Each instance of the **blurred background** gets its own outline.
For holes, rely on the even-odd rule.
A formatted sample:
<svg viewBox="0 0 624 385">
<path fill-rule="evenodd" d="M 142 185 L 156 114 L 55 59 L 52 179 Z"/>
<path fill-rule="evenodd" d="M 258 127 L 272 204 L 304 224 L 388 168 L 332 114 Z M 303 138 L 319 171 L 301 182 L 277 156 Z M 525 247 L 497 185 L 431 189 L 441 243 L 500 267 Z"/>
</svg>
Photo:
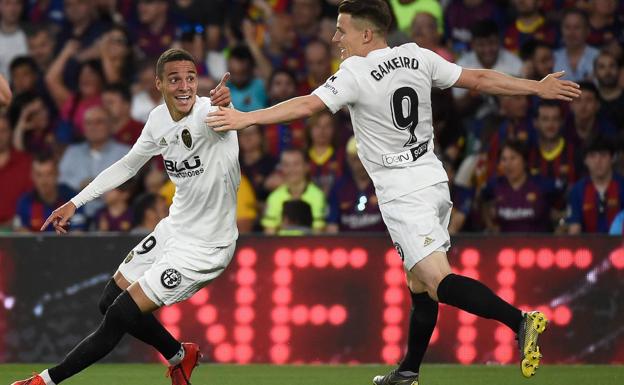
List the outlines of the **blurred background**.
<svg viewBox="0 0 624 385">
<path fill-rule="evenodd" d="M 199 94 L 206 96 L 228 70 L 234 107 L 245 112 L 260 109 L 316 89 L 339 68 L 339 55 L 332 43 L 339 0 L 0 0 L 0 73 L 8 79 L 15 97 L 0 115 L 0 304 L 0 361 L 55 361 L 100 319 L 95 304 L 100 288 L 130 247 L 166 216 L 176 187 L 168 179 L 160 158 L 154 158 L 136 177 L 80 209 L 71 224 L 76 239 L 21 235 L 37 231 L 49 214 L 125 154 L 138 137 L 150 111 L 163 101 L 154 84 L 156 58 L 169 47 L 183 47 L 195 57 L 200 78 Z M 587 341 L 565 331 L 573 325 L 606 324 L 622 319 L 621 282 L 624 265 L 624 178 L 624 1 L 611 0 L 388 0 L 395 19 L 388 41 L 391 46 L 413 42 L 465 67 L 494 69 L 512 75 L 538 80 L 555 71 L 566 70 L 565 78 L 579 83 L 584 94 L 572 103 L 544 102 L 535 97 L 494 97 L 459 89 L 432 91 L 436 151 L 449 174 L 454 207 L 449 230 L 456 238 L 451 261 L 461 273 L 479 277 L 513 303 L 542 306 L 562 329 L 553 337 L 561 351 L 550 358 L 560 362 L 623 362 L 622 329 L 603 330 Z M 210 358 L 220 362 L 395 362 L 401 357 L 409 305 L 400 268 L 383 224 L 372 184 L 358 158 L 347 111 L 332 115 L 327 112 L 287 124 L 249 127 L 239 133 L 242 178 L 237 216 L 242 237 L 237 262 L 222 282 L 200 292 L 192 302 L 161 311 L 161 319 L 180 336 L 205 339 L 214 349 Z M 456 362 L 510 362 L 516 355 L 512 337 L 488 323 L 457 312 L 432 352 L 436 360 Z M 317 353 L 294 348 L 308 345 L 308 335 L 292 325 L 327 326 L 326 344 Z M 113 359 L 154 360 L 156 355 L 128 341 Z M 336 329 L 347 322 L 350 330 L 374 336 L 374 343 Z M 296 280 L 292 272 L 309 266 L 315 273 Z M 68 314 L 62 323 L 50 323 L 50 314 Z M 27 357 L 16 348 L 25 343 L 33 346 Z M 41 285 L 25 285 L 20 278 L 27 276 Z M 217 301 L 227 315 L 217 316 Z M 213 289 L 230 299 L 212 297 Z"/>
</svg>

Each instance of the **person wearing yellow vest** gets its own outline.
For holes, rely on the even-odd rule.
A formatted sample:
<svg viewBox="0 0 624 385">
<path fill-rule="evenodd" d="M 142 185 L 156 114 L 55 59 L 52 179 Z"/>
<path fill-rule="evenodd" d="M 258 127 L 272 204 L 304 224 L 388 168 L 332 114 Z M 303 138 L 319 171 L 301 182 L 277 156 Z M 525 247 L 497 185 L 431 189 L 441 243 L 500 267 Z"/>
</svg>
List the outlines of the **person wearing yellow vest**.
<svg viewBox="0 0 624 385">
<path fill-rule="evenodd" d="M 409 36 L 412 22 L 417 13 L 425 12 L 433 15 L 436 19 L 439 33 L 442 34 L 444 22 L 443 19 L 443 11 L 439 1 L 435 0 L 391 0 L 389 1 L 394 17 L 395 17 L 398 29 Z"/>
</svg>

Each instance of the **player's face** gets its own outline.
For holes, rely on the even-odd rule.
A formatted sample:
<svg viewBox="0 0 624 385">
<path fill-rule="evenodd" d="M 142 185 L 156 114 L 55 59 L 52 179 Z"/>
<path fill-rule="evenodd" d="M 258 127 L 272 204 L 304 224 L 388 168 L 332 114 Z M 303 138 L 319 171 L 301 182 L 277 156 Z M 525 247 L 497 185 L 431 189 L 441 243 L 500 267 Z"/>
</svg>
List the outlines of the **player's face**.
<svg viewBox="0 0 624 385">
<path fill-rule="evenodd" d="M 616 61 L 612 56 L 602 55 L 597 58 L 595 69 L 596 78 L 598 82 L 601 87 L 613 87 L 617 86 L 619 75 L 619 69 Z"/>
<path fill-rule="evenodd" d="M 361 55 L 363 43 L 363 32 L 355 26 L 351 15 L 342 13 L 338 15 L 336 27 L 336 31 L 332 39 L 332 42 L 337 44 L 340 50 L 340 58 L 343 60 L 355 55 Z"/>
<path fill-rule="evenodd" d="M 559 108 L 554 106 L 543 106 L 538 109 L 538 114 L 536 118 L 535 125 L 539 132 L 540 136 L 543 136 L 546 140 L 551 140 L 557 137 L 559 133 L 561 125 L 561 113 Z"/>
<path fill-rule="evenodd" d="M 178 120 L 189 114 L 194 104 L 198 86 L 196 69 L 194 63 L 190 61 L 174 61 L 165 63 L 163 71 L 162 78 L 157 78 L 156 83 L 157 88 L 162 94 L 169 111 L 173 119 Z"/>
</svg>

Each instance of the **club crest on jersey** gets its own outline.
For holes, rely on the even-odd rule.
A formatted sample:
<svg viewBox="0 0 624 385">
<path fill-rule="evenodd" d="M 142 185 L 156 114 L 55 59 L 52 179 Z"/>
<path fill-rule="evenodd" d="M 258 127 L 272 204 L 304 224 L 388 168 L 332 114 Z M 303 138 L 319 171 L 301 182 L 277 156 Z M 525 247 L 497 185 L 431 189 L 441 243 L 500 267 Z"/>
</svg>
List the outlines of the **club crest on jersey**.
<svg viewBox="0 0 624 385">
<path fill-rule="evenodd" d="M 182 277 L 179 271 L 173 268 L 169 268 L 164 271 L 161 276 L 161 283 L 164 287 L 168 289 L 172 289 L 178 286 L 181 282 Z"/>
<path fill-rule="evenodd" d="M 188 150 L 191 150 L 193 146 L 193 142 L 191 134 L 188 128 L 184 128 L 181 134 L 181 138 L 184 145 Z"/>
</svg>

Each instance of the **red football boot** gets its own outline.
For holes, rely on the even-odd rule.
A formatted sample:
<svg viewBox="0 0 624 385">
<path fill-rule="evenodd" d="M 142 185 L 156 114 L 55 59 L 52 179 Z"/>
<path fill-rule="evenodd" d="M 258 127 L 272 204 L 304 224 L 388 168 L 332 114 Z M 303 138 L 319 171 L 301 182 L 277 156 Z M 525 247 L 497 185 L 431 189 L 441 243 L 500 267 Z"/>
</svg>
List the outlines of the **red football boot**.
<svg viewBox="0 0 624 385">
<path fill-rule="evenodd" d="M 174 366 L 169 366 L 166 376 L 171 378 L 172 382 L 172 385 L 191 385 L 190 381 L 192 373 L 195 367 L 199 365 L 199 360 L 202 356 L 199 350 L 199 346 L 194 343 L 182 343 L 185 353 L 185 355 L 181 363 Z M 31 385 L 40 385 L 39 383 L 34 383 Z M 23 385 L 29 384 L 27 383 Z"/>
<path fill-rule="evenodd" d="M 12 385 L 46 385 L 45 382 L 42 377 L 38 374 L 34 373 L 33 376 L 27 379 L 14 382 Z"/>
</svg>

